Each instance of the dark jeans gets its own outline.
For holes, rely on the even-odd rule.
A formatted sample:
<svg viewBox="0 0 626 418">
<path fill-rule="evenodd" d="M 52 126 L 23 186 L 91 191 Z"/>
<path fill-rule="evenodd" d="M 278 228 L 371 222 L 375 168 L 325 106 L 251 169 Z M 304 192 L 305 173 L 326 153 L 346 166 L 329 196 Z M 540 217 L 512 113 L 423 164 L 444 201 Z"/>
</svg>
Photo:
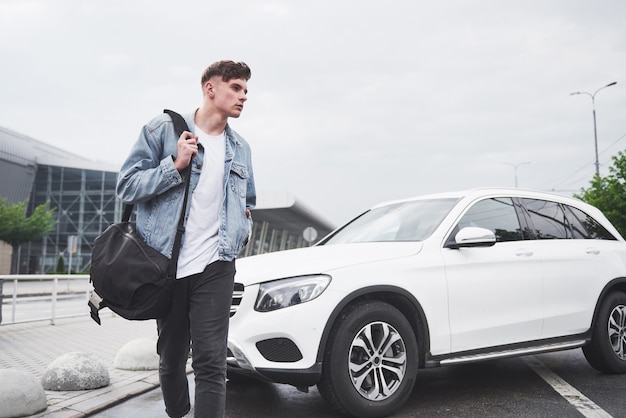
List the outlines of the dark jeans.
<svg viewBox="0 0 626 418">
<path fill-rule="evenodd" d="M 226 386 L 226 362 L 229 316 L 235 271 L 235 262 L 216 261 L 212 263 L 201 273 L 177 280 L 175 287 L 171 311 L 166 318 L 157 320 L 159 334 L 157 350 L 160 356 L 159 376 L 167 414 L 171 417 L 181 417 L 190 411 L 189 391 L 186 373 L 186 364 L 189 355 L 190 341 L 192 345 L 192 365 L 195 376 L 195 405 L 194 414 L 195 418 L 224 417 Z"/>
</svg>

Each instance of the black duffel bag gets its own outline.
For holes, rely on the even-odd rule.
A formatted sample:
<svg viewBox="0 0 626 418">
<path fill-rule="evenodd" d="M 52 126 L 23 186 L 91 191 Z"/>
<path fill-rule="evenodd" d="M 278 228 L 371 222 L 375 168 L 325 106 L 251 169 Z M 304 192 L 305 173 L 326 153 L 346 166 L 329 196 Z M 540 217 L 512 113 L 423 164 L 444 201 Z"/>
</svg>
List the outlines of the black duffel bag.
<svg viewBox="0 0 626 418">
<path fill-rule="evenodd" d="M 169 311 L 176 278 L 177 259 L 184 230 L 184 218 L 188 196 L 190 175 L 190 167 L 185 172 L 185 191 L 181 214 L 172 251 L 172 261 L 167 257 L 145 243 L 136 230 L 136 225 L 129 221 L 133 205 L 125 205 L 122 222 L 111 225 L 100 235 L 95 240 L 92 247 L 92 256 L 90 278 L 94 288 L 88 304 L 94 321 L 101 323 L 98 312 L 102 308 L 107 307 L 124 318 L 131 320 L 142 320 L 163 318 Z M 179 136 L 188 129 L 183 117 L 174 112 L 165 110 L 172 118 L 175 129 Z"/>
<path fill-rule="evenodd" d="M 97 306 L 91 300 L 92 318 L 94 313 L 94 306 L 97 310 L 107 307 L 126 319 L 139 320 L 162 318 L 168 313 L 176 277 L 168 272 L 171 260 L 145 243 L 136 231 L 134 222 L 121 222 L 110 226 L 94 241 L 92 252 L 91 281 L 97 294 L 102 300 Z"/>
</svg>

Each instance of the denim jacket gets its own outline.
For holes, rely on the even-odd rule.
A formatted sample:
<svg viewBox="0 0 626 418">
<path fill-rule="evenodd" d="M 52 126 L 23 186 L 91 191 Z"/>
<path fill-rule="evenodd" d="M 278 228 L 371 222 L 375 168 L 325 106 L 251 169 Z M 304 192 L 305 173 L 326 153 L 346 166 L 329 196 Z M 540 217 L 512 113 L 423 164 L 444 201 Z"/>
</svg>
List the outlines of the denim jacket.
<svg viewBox="0 0 626 418">
<path fill-rule="evenodd" d="M 124 202 L 135 205 L 137 216 L 137 230 L 146 243 L 170 258 L 183 202 L 185 180 L 174 166 L 174 159 L 177 154 L 177 141 L 179 137 L 175 132 L 170 116 L 164 113 L 156 117 L 144 126 L 126 161 L 122 165 L 118 177 L 116 189 L 117 196 Z M 248 143 L 227 125 L 225 130 L 226 144 L 224 175 L 224 199 L 221 206 L 219 236 L 219 259 L 223 261 L 232 261 L 247 242 L 252 226 L 252 219 L 246 217 L 246 209 L 253 209 L 256 204 L 256 194 L 251 159 L 251 152 Z M 192 167 L 188 202 L 186 210 L 185 221 L 189 215 L 191 195 L 198 183 L 204 159 L 204 148 L 199 146 L 198 154 L 192 161 Z M 194 113 L 183 115 L 191 132 L 195 132 Z"/>
</svg>

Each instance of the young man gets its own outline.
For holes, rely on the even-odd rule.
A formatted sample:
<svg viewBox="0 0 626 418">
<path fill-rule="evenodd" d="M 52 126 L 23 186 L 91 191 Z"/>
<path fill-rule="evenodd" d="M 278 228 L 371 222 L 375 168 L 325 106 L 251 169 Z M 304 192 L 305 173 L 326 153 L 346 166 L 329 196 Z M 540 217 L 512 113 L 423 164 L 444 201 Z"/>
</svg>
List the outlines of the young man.
<svg viewBox="0 0 626 418">
<path fill-rule="evenodd" d="M 159 376 L 167 414 L 171 417 L 182 417 L 190 411 L 190 403 L 186 372 L 186 365 L 192 341 L 192 364 L 195 376 L 195 418 L 223 417 L 225 404 L 227 333 L 235 270 L 235 258 L 247 241 L 252 225 L 250 210 L 257 204 L 249 144 L 228 126 L 228 118 L 239 118 L 247 97 L 247 82 L 251 76 L 250 68 L 242 62 L 222 61 L 213 64 L 204 71 L 201 82 L 203 96 L 200 108 L 184 116 L 190 129 L 178 137 L 168 114 L 160 114 L 145 126 L 120 171 L 116 191 L 122 201 L 135 204 L 137 212 L 137 229 L 147 243 L 169 257 L 171 254 L 184 194 L 185 169 L 191 164 L 191 174 L 185 231 L 178 261 L 177 278 L 171 310 L 167 317 L 157 320 L 159 334 L 157 349 L 160 356 Z"/>
</svg>

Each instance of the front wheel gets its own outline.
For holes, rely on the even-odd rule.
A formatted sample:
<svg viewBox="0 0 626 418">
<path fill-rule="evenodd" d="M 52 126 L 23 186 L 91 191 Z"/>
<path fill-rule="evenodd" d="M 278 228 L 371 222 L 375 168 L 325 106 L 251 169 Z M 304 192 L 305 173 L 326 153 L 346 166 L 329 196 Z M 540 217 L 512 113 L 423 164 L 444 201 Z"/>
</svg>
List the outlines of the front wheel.
<svg viewBox="0 0 626 418">
<path fill-rule="evenodd" d="M 617 374 L 626 373 L 626 293 L 620 292 L 615 292 L 608 295 L 601 304 L 594 322 L 592 333 L 592 339 L 590 343 L 583 347 L 584 354 L 590 365 L 598 370 L 606 373 Z"/>
<path fill-rule="evenodd" d="M 376 301 L 366 301 L 355 304 L 342 313 L 333 329 L 326 348 L 323 363 L 321 379 L 317 386 L 320 393 L 335 409 L 344 414 L 359 417 L 382 417 L 390 415 L 401 408 L 410 396 L 416 378 L 418 359 L 418 352 L 415 334 L 409 322 L 400 311 L 387 303 Z"/>
</svg>

